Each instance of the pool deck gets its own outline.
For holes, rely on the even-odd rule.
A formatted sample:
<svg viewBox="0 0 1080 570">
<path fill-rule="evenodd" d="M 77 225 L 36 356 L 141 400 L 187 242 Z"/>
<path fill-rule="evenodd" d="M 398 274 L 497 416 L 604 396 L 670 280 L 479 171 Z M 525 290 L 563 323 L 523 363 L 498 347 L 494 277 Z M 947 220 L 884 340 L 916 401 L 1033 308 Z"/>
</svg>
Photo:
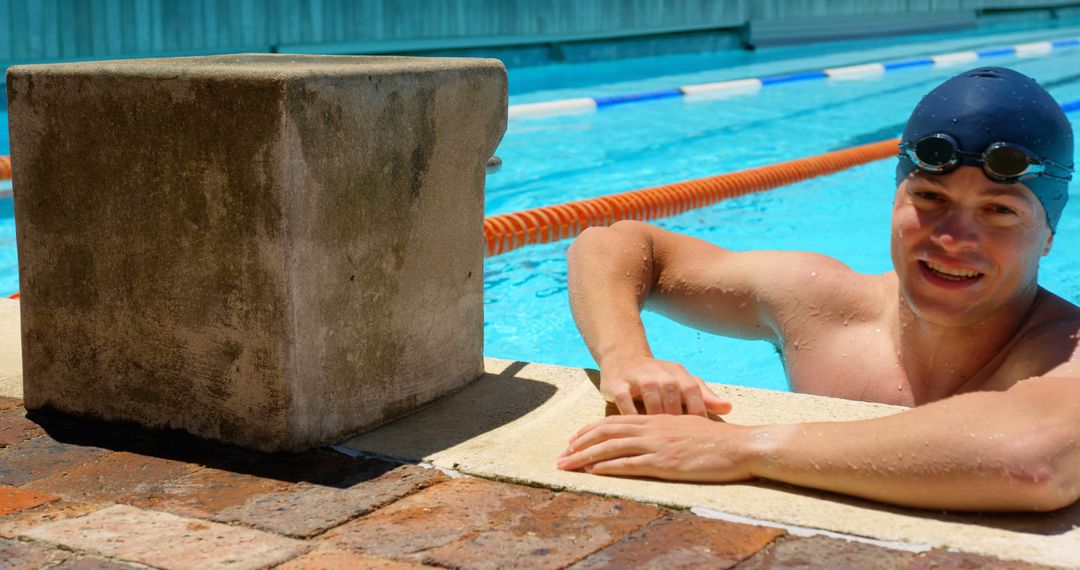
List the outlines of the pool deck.
<svg viewBox="0 0 1080 570">
<path fill-rule="evenodd" d="M 454 568 L 700 568 L 842 567 L 853 568 L 999 568 L 1080 567 L 1080 510 L 1076 506 L 1049 514 L 952 514 L 904 509 L 766 483 L 718 486 L 607 478 L 555 470 L 554 456 L 577 427 L 605 412 L 586 370 L 488 359 L 487 375 L 464 390 L 416 414 L 335 446 L 297 454 L 264 454 L 199 440 L 190 435 L 26 413 L 21 405 L 17 302 L 3 301 L 0 312 L 0 566 L 18 568 L 209 568 L 416 568 L 426 566 Z M 731 420 L 754 424 L 765 421 L 868 417 L 896 412 L 893 407 L 733 387 L 717 386 L 736 405 Z"/>
</svg>

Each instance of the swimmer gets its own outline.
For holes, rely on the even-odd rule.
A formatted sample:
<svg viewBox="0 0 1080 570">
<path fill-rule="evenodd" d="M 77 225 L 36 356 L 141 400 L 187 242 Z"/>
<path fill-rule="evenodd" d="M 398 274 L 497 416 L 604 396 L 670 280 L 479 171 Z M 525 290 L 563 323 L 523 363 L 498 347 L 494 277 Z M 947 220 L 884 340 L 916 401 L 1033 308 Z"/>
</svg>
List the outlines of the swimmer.
<svg viewBox="0 0 1080 570">
<path fill-rule="evenodd" d="M 891 225 L 892 272 L 880 275 L 858 274 L 836 259 L 812 253 L 777 251 L 736 252 L 632 220 L 585 231 L 568 250 L 571 307 L 578 327 L 601 371 L 600 391 L 621 413 L 580 429 L 556 463 L 560 469 L 695 482 L 729 482 L 762 478 L 906 506 L 938 509 L 1047 511 L 1068 506 L 1080 498 L 1080 308 L 1037 285 L 1039 259 L 1051 250 L 1073 170 L 1073 131 L 1059 105 L 1031 78 L 1005 68 L 978 68 L 953 77 L 926 95 L 911 115 L 901 138 Z M 653 358 L 639 316 L 643 306 L 705 331 L 739 338 L 767 340 L 778 348 L 793 391 L 911 407 L 902 413 L 865 421 L 746 426 L 708 419 L 732 408 L 679 364 Z"/>
</svg>

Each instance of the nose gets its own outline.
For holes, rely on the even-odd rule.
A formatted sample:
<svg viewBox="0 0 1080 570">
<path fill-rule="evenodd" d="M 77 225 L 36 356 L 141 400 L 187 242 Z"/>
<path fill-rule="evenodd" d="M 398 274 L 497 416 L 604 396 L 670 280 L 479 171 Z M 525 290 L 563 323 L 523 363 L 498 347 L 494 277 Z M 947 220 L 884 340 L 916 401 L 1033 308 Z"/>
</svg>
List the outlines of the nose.
<svg viewBox="0 0 1080 570">
<path fill-rule="evenodd" d="M 966 251 L 978 249 L 979 235 L 973 215 L 965 208 L 951 208 L 948 212 L 938 219 L 931 233 L 931 240 L 945 251 Z"/>
</svg>

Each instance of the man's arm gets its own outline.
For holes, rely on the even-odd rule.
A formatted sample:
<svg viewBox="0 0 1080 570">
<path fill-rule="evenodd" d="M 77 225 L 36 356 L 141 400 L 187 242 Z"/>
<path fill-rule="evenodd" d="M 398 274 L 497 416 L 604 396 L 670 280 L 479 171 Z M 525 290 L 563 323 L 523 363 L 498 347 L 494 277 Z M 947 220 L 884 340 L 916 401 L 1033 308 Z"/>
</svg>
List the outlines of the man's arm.
<svg viewBox="0 0 1080 570">
<path fill-rule="evenodd" d="M 706 331 L 744 339 L 776 339 L 776 325 L 769 321 L 785 291 L 793 298 L 792 275 L 848 269 L 837 261 L 819 255 L 791 252 L 732 252 L 703 241 L 638 222 L 623 221 L 606 228 L 590 228 L 575 240 L 568 253 L 570 303 L 575 321 L 601 372 L 601 392 L 625 414 L 636 414 L 633 400 L 641 399 L 648 413 L 683 413 L 705 415 L 706 410 L 724 414 L 729 407 L 704 388 L 701 380 L 689 374 L 680 364 L 653 359 L 639 315 L 644 305 L 676 320 Z"/>
<path fill-rule="evenodd" d="M 580 430 L 558 461 L 561 469 L 583 469 L 596 474 L 642 476 L 697 482 L 729 482 L 758 477 L 912 507 L 970 510 L 1051 510 L 1067 506 L 1080 498 L 1080 377 L 1043 377 L 1020 382 L 1008 391 L 963 394 L 894 415 L 873 420 L 761 426 L 740 426 L 693 417 L 650 416 L 646 417 L 614 416 Z"/>
<path fill-rule="evenodd" d="M 1039 378 L 1022 382 L 1005 392 L 979 392 L 956 396 L 896 415 L 863 422 L 813 424 L 764 428 L 765 439 L 774 438 L 774 444 L 762 446 L 750 470 L 755 476 L 908 506 L 968 510 L 1053 510 L 1074 503 L 1080 495 L 1080 378 Z"/>
</svg>

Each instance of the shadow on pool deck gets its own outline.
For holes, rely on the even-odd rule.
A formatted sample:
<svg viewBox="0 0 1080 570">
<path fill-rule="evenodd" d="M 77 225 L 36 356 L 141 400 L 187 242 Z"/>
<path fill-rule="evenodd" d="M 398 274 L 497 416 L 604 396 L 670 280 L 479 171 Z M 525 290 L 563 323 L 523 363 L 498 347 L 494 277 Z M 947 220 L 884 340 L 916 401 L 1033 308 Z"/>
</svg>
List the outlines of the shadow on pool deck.
<svg viewBox="0 0 1080 570">
<path fill-rule="evenodd" d="M 181 430 L 148 429 L 131 423 L 111 422 L 73 417 L 64 413 L 49 411 L 32 411 L 27 413 L 27 419 L 39 425 L 51 439 L 66 445 L 94 448 L 115 452 L 124 452 L 178 462 L 200 465 L 221 470 L 292 483 L 304 482 L 328 487 L 347 488 L 364 481 L 374 479 L 398 466 L 394 463 L 365 461 L 325 449 L 315 449 L 300 453 L 266 453 L 248 450 L 199 438 Z M 0 481 L 4 481 L 5 467 L 0 465 Z"/>
<path fill-rule="evenodd" d="M 399 453 L 385 453 L 397 459 L 416 461 L 466 442 L 507 425 L 540 408 L 555 395 L 558 389 L 550 384 L 517 375 L 529 364 L 515 360 L 498 373 L 487 373 L 458 391 L 437 401 L 422 409 L 395 421 L 424 423 L 427 428 L 401 448 Z M 446 407 L 462 411 L 475 410 L 467 416 L 450 414 L 430 414 L 431 410 Z M 378 427 L 364 433 L 374 432 Z"/>
<path fill-rule="evenodd" d="M 111 422 L 79 417 L 52 410 L 40 410 L 27 412 L 27 419 L 37 424 L 53 439 L 65 444 L 127 452 L 169 460 L 203 465 L 223 470 L 294 483 L 301 481 L 326 486 L 345 488 L 368 479 L 376 478 L 395 466 L 381 461 L 379 469 L 372 469 L 370 464 L 327 449 L 316 449 L 301 453 L 263 453 L 203 439 L 181 430 L 146 428 L 130 422 Z M 424 440 L 413 442 L 412 450 L 423 456 L 449 448 L 500 427 L 539 407 L 555 393 L 556 389 L 550 384 L 514 377 L 527 363 L 514 363 L 498 374 L 485 374 L 467 388 L 447 397 L 469 399 L 473 385 L 482 389 L 494 381 L 506 387 L 500 398 L 513 402 L 513 406 L 500 406 L 500 402 L 468 401 L 461 404 L 467 406 L 499 406 L 499 412 L 482 415 L 484 421 L 460 422 L 426 433 Z M 416 463 L 412 458 L 392 455 L 395 463 Z M 4 466 L 0 465 L 0 482 L 5 470 Z M 424 408 L 415 414 L 424 415 Z"/>
</svg>

